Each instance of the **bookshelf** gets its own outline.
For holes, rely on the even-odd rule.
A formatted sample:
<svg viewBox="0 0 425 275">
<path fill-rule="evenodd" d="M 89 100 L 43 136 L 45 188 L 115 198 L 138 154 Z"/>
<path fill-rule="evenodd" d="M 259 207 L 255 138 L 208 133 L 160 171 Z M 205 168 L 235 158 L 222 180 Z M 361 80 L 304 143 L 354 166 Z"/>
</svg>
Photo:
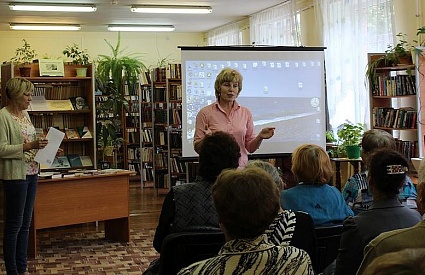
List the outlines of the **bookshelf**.
<svg viewBox="0 0 425 275">
<path fill-rule="evenodd" d="M 141 89 L 139 98 L 140 118 L 140 143 L 141 181 L 142 187 L 154 187 L 153 155 L 153 115 L 152 106 L 153 92 L 152 84 L 147 83 L 141 85 Z"/>
<path fill-rule="evenodd" d="M 186 171 L 184 163 L 180 161 L 182 146 L 181 119 L 182 89 L 180 76 L 181 74 L 181 68 L 180 64 L 170 64 L 164 68 L 156 68 L 150 73 L 151 84 L 141 85 L 140 106 L 140 143 L 142 178 L 142 187 L 148 187 L 168 189 L 177 183 L 181 183 L 186 181 Z"/>
<path fill-rule="evenodd" d="M 374 81 L 369 80 L 370 99 L 371 127 L 377 129 L 381 129 L 386 131 L 393 135 L 396 140 L 397 146 L 397 150 L 401 153 L 408 159 L 418 156 L 419 152 L 418 148 L 417 105 L 416 77 L 414 73 L 409 73 L 415 71 L 415 65 L 404 65 L 388 67 L 380 67 L 376 68 L 376 75 Z M 383 56 L 383 54 L 368 54 L 368 61 L 369 63 L 378 57 Z"/>
<path fill-rule="evenodd" d="M 70 163 L 68 156 L 73 160 L 71 165 L 64 167 L 60 165 L 62 161 L 55 167 L 40 167 L 44 170 L 58 169 L 62 168 L 71 169 L 85 168 L 90 169 L 96 168 L 95 140 L 94 89 L 94 71 L 91 64 L 88 68 L 88 76 L 84 77 L 76 77 L 75 65 L 64 64 L 64 76 L 58 76 L 52 77 L 44 76 L 40 77 L 38 63 L 33 63 L 30 76 L 25 78 L 33 83 L 35 87 L 33 100 L 29 109 L 28 109 L 32 122 L 38 133 L 43 134 L 47 133 L 49 127 L 54 127 L 66 133 L 64 140 L 62 142 L 61 147 L 64 151 L 62 158 L 67 159 Z M 20 76 L 18 67 L 11 63 L 7 63 L 1 65 L 1 87 L 4 92 L 6 83 L 11 78 Z M 78 107 L 74 105 L 76 98 L 81 98 L 85 101 Z M 2 106 L 7 106 L 7 97 L 2 96 Z M 75 161 L 76 156 L 81 157 L 80 161 Z"/>
<path fill-rule="evenodd" d="M 140 151 L 141 153 L 140 141 L 141 137 L 140 136 L 140 118 L 141 110 L 140 106 L 141 86 L 138 82 L 133 88 L 127 86 L 126 84 L 124 91 L 124 97 L 127 103 L 128 107 L 123 109 L 123 121 L 122 121 L 124 132 L 123 130 L 124 137 L 123 146 L 124 164 L 124 168 L 136 172 L 137 177 L 141 176 L 141 170 Z"/>
</svg>

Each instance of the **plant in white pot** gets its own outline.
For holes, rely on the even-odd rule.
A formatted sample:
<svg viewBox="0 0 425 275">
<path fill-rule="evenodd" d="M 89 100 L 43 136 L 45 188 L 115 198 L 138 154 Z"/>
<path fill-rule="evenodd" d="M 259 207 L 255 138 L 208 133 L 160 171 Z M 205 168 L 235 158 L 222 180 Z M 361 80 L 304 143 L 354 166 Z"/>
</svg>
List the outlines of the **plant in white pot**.
<svg viewBox="0 0 425 275">
<path fill-rule="evenodd" d="M 22 47 L 17 48 L 15 51 L 15 57 L 11 58 L 11 61 L 17 64 L 19 68 L 20 72 L 20 76 L 25 77 L 29 77 L 30 75 L 31 68 L 31 64 L 36 56 L 35 50 L 32 49 L 30 44 L 24 39 L 21 39 L 24 43 Z"/>
<path fill-rule="evenodd" d="M 340 142 L 340 146 L 346 151 L 347 158 L 352 159 L 356 159 L 360 158 L 360 142 L 361 142 L 364 130 L 364 125 L 360 123 L 355 124 L 348 121 L 338 127 L 337 135 Z"/>
<path fill-rule="evenodd" d="M 83 67 L 77 67 L 76 69 L 76 73 L 77 77 L 85 77 L 87 74 L 87 67 L 90 63 L 90 57 L 86 50 L 82 50 L 77 44 L 73 44 L 73 46 L 68 46 L 64 49 L 62 53 L 68 58 L 72 59 L 71 63 L 76 65 L 80 65 Z"/>
</svg>

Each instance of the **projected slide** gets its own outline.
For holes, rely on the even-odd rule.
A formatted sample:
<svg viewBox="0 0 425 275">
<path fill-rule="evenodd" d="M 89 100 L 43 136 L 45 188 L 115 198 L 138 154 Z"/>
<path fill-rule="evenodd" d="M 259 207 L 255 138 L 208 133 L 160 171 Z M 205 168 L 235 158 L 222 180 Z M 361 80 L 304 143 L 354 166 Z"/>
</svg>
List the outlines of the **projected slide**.
<svg viewBox="0 0 425 275">
<path fill-rule="evenodd" d="M 182 62 L 183 76 L 183 89 L 184 93 L 183 100 L 183 156 L 197 156 L 193 149 L 193 140 L 195 129 L 196 116 L 201 108 L 216 101 L 214 87 L 216 76 L 225 67 L 237 69 L 243 76 L 243 85 L 241 93 L 237 99 L 238 103 L 250 109 L 254 120 L 255 132 L 258 133 L 263 127 L 276 127 L 275 134 L 270 140 L 265 140 L 255 154 L 268 154 L 291 153 L 296 146 L 306 143 L 313 143 L 324 147 L 325 141 L 324 75 L 323 52 L 302 56 L 293 53 L 284 58 L 267 52 L 264 59 L 253 59 L 253 53 L 250 60 L 248 52 L 246 57 L 240 59 L 218 60 L 205 60 L 187 59 Z M 255 57 L 259 57 L 258 53 Z"/>
</svg>

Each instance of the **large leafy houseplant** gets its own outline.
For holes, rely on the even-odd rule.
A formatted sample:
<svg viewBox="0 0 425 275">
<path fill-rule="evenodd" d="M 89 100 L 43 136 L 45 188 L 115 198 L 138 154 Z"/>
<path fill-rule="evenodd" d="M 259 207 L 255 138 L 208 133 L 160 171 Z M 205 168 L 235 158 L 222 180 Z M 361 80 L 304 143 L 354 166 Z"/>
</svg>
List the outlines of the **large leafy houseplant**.
<svg viewBox="0 0 425 275">
<path fill-rule="evenodd" d="M 138 84 L 138 78 L 139 74 L 145 71 L 146 67 L 141 60 L 141 56 L 134 54 L 124 54 L 121 45 L 120 32 L 118 35 L 117 44 L 114 46 L 105 39 L 105 41 L 111 50 L 111 55 L 100 54 L 97 62 L 96 77 L 97 90 L 102 91 L 103 99 L 96 110 L 97 118 L 97 137 L 98 145 L 103 151 L 108 145 L 119 149 L 124 139 L 119 135 L 121 127 L 121 123 L 124 109 L 130 114 L 128 103 L 124 93 L 125 85 L 131 90 L 136 88 Z"/>
</svg>

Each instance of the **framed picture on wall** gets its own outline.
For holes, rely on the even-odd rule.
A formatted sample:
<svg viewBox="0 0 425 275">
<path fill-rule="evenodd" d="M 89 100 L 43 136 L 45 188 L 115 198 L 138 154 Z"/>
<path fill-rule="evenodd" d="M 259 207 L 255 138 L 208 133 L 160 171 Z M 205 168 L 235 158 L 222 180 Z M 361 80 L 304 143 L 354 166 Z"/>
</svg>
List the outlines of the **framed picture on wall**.
<svg viewBox="0 0 425 275">
<path fill-rule="evenodd" d="M 39 59 L 39 66 L 40 76 L 64 76 L 64 65 L 63 60 L 45 59 Z"/>
</svg>

